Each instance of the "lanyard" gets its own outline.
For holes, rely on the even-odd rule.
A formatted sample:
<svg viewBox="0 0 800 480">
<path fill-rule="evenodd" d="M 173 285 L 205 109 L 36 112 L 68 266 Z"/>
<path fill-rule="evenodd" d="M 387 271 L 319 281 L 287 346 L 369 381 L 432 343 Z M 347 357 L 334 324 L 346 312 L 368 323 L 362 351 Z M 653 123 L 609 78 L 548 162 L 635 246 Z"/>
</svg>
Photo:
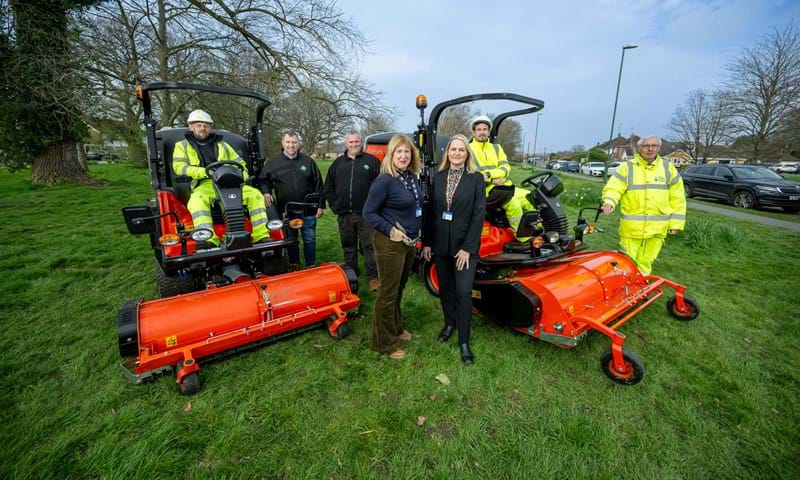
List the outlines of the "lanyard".
<svg viewBox="0 0 800 480">
<path fill-rule="evenodd" d="M 404 186 L 404 188 L 413 194 L 415 198 L 416 205 L 419 205 L 419 197 L 415 182 L 411 174 L 407 171 L 399 173 L 399 178 Z"/>
</svg>

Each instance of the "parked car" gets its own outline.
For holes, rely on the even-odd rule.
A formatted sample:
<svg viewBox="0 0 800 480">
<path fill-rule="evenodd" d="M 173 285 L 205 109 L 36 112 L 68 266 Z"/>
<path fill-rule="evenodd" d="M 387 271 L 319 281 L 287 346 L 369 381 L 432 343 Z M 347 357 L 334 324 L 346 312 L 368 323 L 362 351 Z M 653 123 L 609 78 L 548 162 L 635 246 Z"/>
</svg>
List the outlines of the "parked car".
<svg viewBox="0 0 800 480">
<path fill-rule="evenodd" d="M 547 163 L 546 168 L 546 169 L 551 170 L 560 170 L 561 166 L 559 161 L 551 161 Z"/>
<path fill-rule="evenodd" d="M 562 161 L 560 167 L 561 171 L 578 173 L 580 169 L 580 164 L 576 161 Z"/>
<path fill-rule="evenodd" d="M 615 161 L 608 163 L 608 167 L 607 172 L 609 176 L 615 172 L 616 172 L 617 167 L 621 164 L 621 162 Z"/>
<path fill-rule="evenodd" d="M 800 173 L 800 162 L 781 162 L 776 164 L 769 167 L 769 169 L 777 173 L 790 173 L 794 174 L 796 173 Z"/>
<path fill-rule="evenodd" d="M 695 165 L 686 169 L 682 174 L 686 196 L 690 198 L 694 196 L 706 197 L 724 201 L 741 208 L 755 208 L 761 206 L 778 206 L 789 212 L 795 212 L 800 211 L 800 183 L 786 180 L 779 175 L 765 167 L 752 165 Z"/>
<path fill-rule="evenodd" d="M 580 167 L 580 173 L 587 175 L 596 176 L 603 176 L 605 169 L 605 162 L 587 162 Z"/>
</svg>

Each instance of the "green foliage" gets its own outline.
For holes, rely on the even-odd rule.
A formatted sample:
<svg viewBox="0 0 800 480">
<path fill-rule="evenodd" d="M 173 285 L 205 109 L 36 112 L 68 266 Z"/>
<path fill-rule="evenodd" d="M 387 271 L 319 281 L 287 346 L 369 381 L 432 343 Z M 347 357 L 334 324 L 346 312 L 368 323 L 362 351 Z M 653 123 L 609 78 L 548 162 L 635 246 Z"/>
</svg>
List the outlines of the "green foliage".
<svg viewBox="0 0 800 480">
<path fill-rule="evenodd" d="M 587 183 L 575 189 L 567 190 L 560 196 L 561 203 L 570 206 L 575 207 L 596 206 L 600 205 L 602 186 L 590 184 Z"/>
<path fill-rule="evenodd" d="M 141 203 L 151 195 L 146 172 L 121 165 L 92 165 L 91 174 L 108 182 L 105 188 L 60 185 L 47 189 L 30 185 L 24 172 L 0 171 L 0 224 L 7 240 L 0 252 L 0 305 L 4 329 L 0 341 L 0 441 L 4 445 L 1 478 L 797 478 L 800 411 L 796 407 L 800 377 L 797 276 L 785 273 L 788 265 L 800 264 L 799 235 L 780 231 L 771 236 L 769 248 L 750 239 L 763 237 L 763 227 L 690 210 L 687 222 L 735 223 L 737 235 L 749 239 L 731 250 L 727 245 L 699 250 L 670 237 L 655 266 L 655 273 L 685 285 L 703 312 L 693 323 L 669 319 L 662 298 L 625 324 L 626 346 L 641 355 L 647 370 L 643 383 L 632 387 L 616 386 L 602 375 L 597 361 L 610 342 L 596 333 L 572 350 L 558 348 L 503 329 L 476 315 L 471 326 L 475 366 L 462 367 L 455 343 L 440 346 L 434 340 L 443 323 L 440 305 L 426 290 L 418 276 L 410 277 L 402 307 L 412 338 L 405 361 L 393 361 L 369 350 L 374 295 L 361 275 L 362 316 L 353 320 L 354 334 L 339 342 L 318 330 L 213 363 L 201 362 L 201 392 L 182 398 L 169 374 L 145 385 L 132 385 L 120 372 L 116 333 L 116 312 L 127 298 L 155 298 L 152 252 L 147 238 L 128 235 L 119 211 L 121 206 Z M 328 212 L 318 222 L 319 259 L 342 261 L 335 219 Z M 588 236 L 589 248 L 616 248 L 617 215 L 600 218 L 607 233 Z M 564 176 L 567 192 L 579 191 L 590 182 Z M 447 387 L 434 378 L 443 372 L 452 380 Z M 514 169 L 516 181 L 530 173 Z M 577 209 L 567 206 L 572 223 Z"/>
<path fill-rule="evenodd" d="M 693 249 L 702 250 L 714 249 L 723 246 L 727 249 L 736 249 L 744 243 L 751 241 L 750 236 L 733 224 L 722 223 L 709 220 L 698 220 L 687 224 L 686 228 L 682 235 L 683 241 Z"/>
<path fill-rule="evenodd" d="M 588 153 L 588 162 L 608 162 L 609 158 L 608 154 L 602 149 L 595 147 L 590 149 Z"/>
</svg>

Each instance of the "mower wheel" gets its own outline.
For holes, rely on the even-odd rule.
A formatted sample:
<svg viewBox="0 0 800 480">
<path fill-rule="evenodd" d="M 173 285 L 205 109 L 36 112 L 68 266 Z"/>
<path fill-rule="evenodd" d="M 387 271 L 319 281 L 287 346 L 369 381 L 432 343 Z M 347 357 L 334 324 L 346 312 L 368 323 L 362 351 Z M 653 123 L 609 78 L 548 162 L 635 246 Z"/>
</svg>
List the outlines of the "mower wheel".
<svg viewBox="0 0 800 480">
<path fill-rule="evenodd" d="M 622 353 L 626 371 L 624 372 L 618 372 L 613 367 L 613 358 L 611 349 L 609 348 L 601 355 L 600 360 L 601 368 L 606 375 L 614 382 L 625 385 L 633 385 L 638 383 L 643 379 L 644 373 L 644 365 L 638 355 L 624 348 L 623 347 Z"/>
<path fill-rule="evenodd" d="M 179 389 L 183 395 L 192 395 L 198 392 L 200 387 L 199 375 L 197 371 L 183 377 L 183 378 L 179 385 Z M 184 365 L 182 361 L 177 364 L 176 368 L 176 372 L 180 371 Z"/>
<path fill-rule="evenodd" d="M 434 262 L 430 261 L 425 261 L 423 264 L 423 273 L 425 281 L 426 286 L 430 293 L 435 296 L 439 298 L 439 281 Z"/>
<path fill-rule="evenodd" d="M 352 329 L 348 321 L 340 325 L 332 336 L 338 340 L 341 340 L 345 338 L 350 335 Z M 332 324 L 331 320 L 328 320 L 327 323 L 329 326 L 331 322 Z M 329 331 L 330 334 L 330 330 Z"/>
<path fill-rule="evenodd" d="M 191 275 L 186 278 L 181 278 L 177 276 L 168 275 L 163 269 L 158 260 L 154 260 L 156 264 L 155 269 L 157 286 L 159 294 L 159 298 L 166 298 L 195 291 L 195 283 L 194 279 Z"/>
<path fill-rule="evenodd" d="M 667 300 L 666 308 L 669 314 L 674 318 L 683 321 L 690 321 L 696 319 L 700 312 L 699 306 L 696 301 L 687 296 L 684 296 L 684 302 L 687 308 L 682 311 L 677 308 L 677 301 L 676 296 L 672 296 Z"/>
</svg>

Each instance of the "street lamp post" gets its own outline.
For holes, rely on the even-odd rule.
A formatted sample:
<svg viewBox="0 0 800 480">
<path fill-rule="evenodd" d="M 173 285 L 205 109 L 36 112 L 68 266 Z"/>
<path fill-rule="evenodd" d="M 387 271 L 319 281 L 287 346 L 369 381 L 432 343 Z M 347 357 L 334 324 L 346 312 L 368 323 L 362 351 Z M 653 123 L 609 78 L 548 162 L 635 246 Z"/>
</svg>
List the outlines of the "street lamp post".
<svg viewBox="0 0 800 480">
<path fill-rule="evenodd" d="M 543 115 L 540 113 L 538 113 L 537 116 L 534 141 L 533 156 L 533 162 L 535 165 L 536 153 L 536 147 L 538 135 L 539 118 Z"/>
<path fill-rule="evenodd" d="M 613 149 L 611 149 L 611 142 L 613 138 L 613 133 L 615 122 L 616 113 L 619 94 L 621 79 L 622 71 L 624 62 L 625 50 L 629 49 L 633 49 L 638 47 L 638 45 L 624 45 L 622 48 L 621 60 L 620 65 L 619 72 L 612 118 L 610 135 L 609 136 L 609 151 L 610 149 L 609 159 L 613 153 Z M 604 172 L 604 178 L 607 178 L 607 163 Z"/>
</svg>

